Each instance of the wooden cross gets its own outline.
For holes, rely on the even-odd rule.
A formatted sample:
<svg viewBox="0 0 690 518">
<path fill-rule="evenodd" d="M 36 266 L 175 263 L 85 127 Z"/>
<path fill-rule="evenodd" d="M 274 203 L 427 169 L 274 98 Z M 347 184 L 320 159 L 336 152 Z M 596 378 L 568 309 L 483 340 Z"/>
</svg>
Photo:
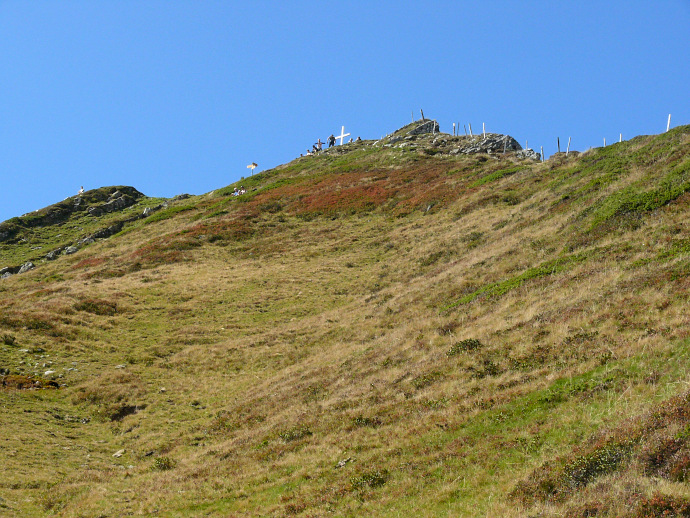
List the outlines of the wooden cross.
<svg viewBox="0 0 690 518">
<path fill-rule="evenodd" d="M 340 145 L 342 145 L 345 137 L 350 136 L 350 133 L 345 133 L 344 130 L 344 126 L 342 126 L 341 131 L 341 135 L 336 137 L 336 141 L 338 139 L 340 139 Z"/>
<path fill-rule="evenodd" d="M 251 175 L 253 175 L 253 171 L 257 166 L 257 164 L 255 163 L 252 163 L 246 167 L 250 169 L 251 169 Z"/>
</svg>

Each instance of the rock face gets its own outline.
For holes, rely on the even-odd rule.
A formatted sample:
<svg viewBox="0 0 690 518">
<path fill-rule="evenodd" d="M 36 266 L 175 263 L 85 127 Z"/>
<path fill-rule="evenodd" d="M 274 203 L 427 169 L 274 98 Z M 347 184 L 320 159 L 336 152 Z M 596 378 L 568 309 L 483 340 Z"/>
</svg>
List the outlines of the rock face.
<svg viewBox="0 0 690 518">
<path fill-rule="evenodd" d="M 483 137 L 477 137 L 477 140 L 473 140 L 466 145 L 458 148 L 458 153 L 466 154 L 481 153 L 499 153 L 511 151 L 518 151 L 522 149 L 520 145 L 515 139 L 508 135 L 491 134 L 487 134 Z"/>
<path fill-rule="evenodd" d="M 430 120 L 422 123 L 418 126 L 406 134 L 411 136 L 432 133 L 439 133 L 439 126 L 438 122 L 434 120 Z"/>
<path fill-rule="evenodd" d="M 99 216 L 103 214 L 117 211 L 128 207 L 136 203 L 137 198 L 128 194 L 126 194 L 119 190 L 113 192 L 107 202 L 101 205 L 88 207 L 88 213 L 93 216 Z"/>
</svg>

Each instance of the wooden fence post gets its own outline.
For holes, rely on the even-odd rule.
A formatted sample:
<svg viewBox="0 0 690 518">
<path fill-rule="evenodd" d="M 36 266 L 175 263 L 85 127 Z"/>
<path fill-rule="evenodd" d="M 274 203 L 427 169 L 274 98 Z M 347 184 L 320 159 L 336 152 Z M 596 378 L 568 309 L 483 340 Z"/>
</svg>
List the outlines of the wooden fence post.
<svg viewBox="0 0 690 518">
<path fill-rule="evenodd" d="M 557 141 L 558 153 L 560 153 L 561 152 L 560 147 L 560 139 L 561 138 L 557 137 Z"/>
<path fill-rule="evenodd" d="M 569 154 L 569 149 L 571 141 L 571 137 L 569 137 L 567 148 L 566 155 L 567 157 Z"/>
</svg>

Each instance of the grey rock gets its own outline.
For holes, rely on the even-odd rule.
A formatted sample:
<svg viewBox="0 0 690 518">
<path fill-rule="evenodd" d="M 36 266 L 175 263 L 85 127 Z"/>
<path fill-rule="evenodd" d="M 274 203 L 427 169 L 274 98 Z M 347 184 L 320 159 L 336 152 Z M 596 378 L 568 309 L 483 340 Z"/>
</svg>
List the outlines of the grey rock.
<svg viewBox="0 0 690 518">
<path fill-rule="evenodd" d="M 508 135 L 492 134 L 487 134 L 483 137 L 478 139 L 474 138 L 470 139 L 469 143 L 464 143 L 459 146 L 459 150 L 456 154 L 461 153 L 465 154 L 484 153 L 499 153 L 513 151 L 518 151 L 522 149 L 520 145 L 515 139 Z"/>
<path fill-rule="evenodd" d="M 408 132 L 408 135 L 415 135 L 431 133 L 439 133 L 439 126 L 438 122 L 434 120 L 424 122 L 412 130 Z"/>
<path fill-rule="evenodd" d="M 128 207 L 136 203 L 136 198 L 132 196 L 125 194 L 118 190 L 111 194 L 107 202 L 101 205 L 89 207 L 88 211 L 89 215 L 97 217 L 107 213 L 118 211 Z"/>
<path fill-rule="evenodd" d="M 398 136 L 391 138 L 389 143 L 392 144 L 393 144 L 402 140 L 402 138 Z"/>
<path fill-rule="evenodd" d="M 0 279 L 6 279 L 11 276 L 12 276 L 12 273 L 6 272 L 0 276 Z"/>
<path fill-rule="evenodd" d="M 57 259 L 58 256 L 62 253 L 63 249 L 62 247 L 52 251 L 47 254 L 46 253 L 45 259 L 49 260 L 50 261 Z"/>
<path fill-rule="evenodd" d="M 104 228 L 89 236 L 92 240 L 91 243 L 95 239 L 100 239 L 109 237 L 121 231 L 123 227 L 123 222 L 118 222 L 108 227 Z"/>
<path fill-rule="evenodd" d="M 533 150 L 534 149 L 523 149 L 518 151 L 515 156 L 518 158 L 525 159 L 531 159 L 536 161 L 540 161 L 541 159 L 541 155 Z"/>
<path fill-rule="evenodd" d="M 348 463 L 352 461 L 352 457 L 348 457 L 348 458 L 341 460 L 337 463 L 335 467 L 336 469 L 344 467 Z"/>
<path fill-rule="evenodd" d="M 79 250 L 78 247 L 74 246 L 69 246 L 63 251 L 68 255 L 70 255 L 75 253 Z"/>
<path fill-rule="evenodd" d="M 24 273 L 30 270 L 35 268 L 35 265 L 31 262 L 25 262 L 21 267 L 18 272 L 20 274 Z"/>
</svg>

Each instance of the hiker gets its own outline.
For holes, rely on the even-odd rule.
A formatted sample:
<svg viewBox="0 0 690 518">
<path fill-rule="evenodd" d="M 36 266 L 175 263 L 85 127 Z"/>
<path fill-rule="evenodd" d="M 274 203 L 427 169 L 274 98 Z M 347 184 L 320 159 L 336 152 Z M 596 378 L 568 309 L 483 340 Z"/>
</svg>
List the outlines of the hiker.
<svg viewBox="0 0 690 518">
<path fill-rule="evenodd" d="M 80 195 L 82 195 L 84 192 L 84 188 L 82 185 L 78 193 Z"/>
<path fill-rule="evenodd" d="M 318 152 L 319 151 L 323 150 L 322 149 L 323 142 L 321 142 L 320 138 L 319 138 L 316 144 Z"/>
<path fill-rule="evenodd" d="M 362 140 L 360 136 L 358 136 L 356 140 L 356 142 L 361 142 L 361 140 Z"/>
<path fill-rule="evenodd" d="M 328 137 L 327 142 L 328 140 L 328 146 L 329 148 L 335 145 L 336 138 L 335 138 L 333 134 L 332 134 Z"/>
</svg>

